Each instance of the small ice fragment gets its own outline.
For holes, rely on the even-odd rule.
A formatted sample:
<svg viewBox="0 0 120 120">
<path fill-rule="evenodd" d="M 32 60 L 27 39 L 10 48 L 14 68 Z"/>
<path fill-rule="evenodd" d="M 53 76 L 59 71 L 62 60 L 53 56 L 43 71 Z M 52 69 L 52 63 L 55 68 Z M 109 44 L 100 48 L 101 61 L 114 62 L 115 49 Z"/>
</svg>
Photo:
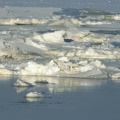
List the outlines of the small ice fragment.
<svg viewBox="0 0 120 120">
<path fill-rule="evenodd" d="M 31 92 L 29 93 L 24 97 L 29 98 L 43 98 L 43 97 L 42 93 L 35 92 Z"/>
<path fill-rule="evenodd" d="M 32 85 L 31 84 L 21 80 L 17 80 L 16 83 L 13 84 L 14 87 L 31 87 Z"/>
<path fill-rule="evenodd" d="M 116 79 L 120 79 L 120 73 L 115 73 L 117 74 L 114 74 L 113 73 L 112 78 Z"/>
<path fill-rule="evenodd" d="M 68 62 L 70 60 L 66 57 L 61 57 L 59 58 L 58 59 L 58 60 L 66 62 Z"/>
</svg>

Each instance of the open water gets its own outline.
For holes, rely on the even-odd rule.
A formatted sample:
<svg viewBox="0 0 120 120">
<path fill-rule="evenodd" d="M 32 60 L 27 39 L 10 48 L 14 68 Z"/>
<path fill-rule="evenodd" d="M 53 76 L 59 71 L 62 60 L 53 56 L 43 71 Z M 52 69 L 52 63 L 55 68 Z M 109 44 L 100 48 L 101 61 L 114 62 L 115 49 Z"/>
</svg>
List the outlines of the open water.
<svg viewBox="0 0 120 120">
<path fill-rule="evenodd" d="M 109 120 L 119 120 L 120 118 L 120 86 L 120 82 L 116 81 L 108 80 L 83 80 L 71 78 L 60 78 L 62 79 L 54 78 L 50 78 L 52 81 L 52 79 L 57 81 L 57 84 L 37 84 L 36 86 L 29 88 L 14 88 L 12 85 L 16 79 L 15 77 L 11 78 L 6 78 L 2 77 L 0 81 L 0 119 L 3 120 L 57 120 Z M 37 91 L 42 92 L 43 95 L 47 97 L 44 98 L 38 99 L 26 99 L 24 96 L 31 91 Z"/>
</svg>

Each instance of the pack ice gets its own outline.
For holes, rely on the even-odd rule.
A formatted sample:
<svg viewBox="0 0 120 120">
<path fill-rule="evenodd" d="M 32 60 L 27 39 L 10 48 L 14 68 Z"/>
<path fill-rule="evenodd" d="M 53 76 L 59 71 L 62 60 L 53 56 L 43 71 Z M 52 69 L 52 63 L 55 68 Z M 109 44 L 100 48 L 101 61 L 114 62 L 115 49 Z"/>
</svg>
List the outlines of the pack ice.
<svg viewBox="0 0 120 120">
<path fill-rule="evenodd" d="M 100 11 L 99 12 L 93 9 L 87 9 L 83 10 L 77 9 L 77 14 L 72 14 L 73 9 L 51 8 L 34 8 L 30 7 L 26 8 L 12 7 L 5 7 L 0 9 L 0 25 L 0 61 L 0 75 L 6 75 L 13 76 L 11 75 L 20 76 L 27 76 L 31 75 L 38 76 L 52 76 L 67 77 L 90 78 L 114 78 L 114 76 L 117 76 L 120 71 L 119 66 L 113 65 L 119 63 L 120 55 L 119 41 L 120 37 L 119 26 L 119 14 Z M 32 85 L 30 81 L 25 82 L 20 80 L 16 80 L 18 81 L 13 85 L 18 86 L 27 86 Z M 114 64 L 109 64 L 112 60 Z M 43 10 L 45 12 L 39 12 Z"/>
</svg>

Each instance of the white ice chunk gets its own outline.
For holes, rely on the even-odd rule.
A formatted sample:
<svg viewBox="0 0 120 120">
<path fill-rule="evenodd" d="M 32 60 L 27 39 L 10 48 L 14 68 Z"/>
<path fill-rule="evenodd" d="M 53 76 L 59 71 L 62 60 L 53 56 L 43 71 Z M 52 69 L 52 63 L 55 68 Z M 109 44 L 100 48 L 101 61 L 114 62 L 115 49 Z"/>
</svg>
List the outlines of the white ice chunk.
<svg viewBox="0 0 120 120">
<path fill-rule="evenodd" d="M 67 38 L 70 38 L 74 40 L 79 40 L 83 38 L 88 35 L 89 35 L 90 32 L 86 30 L 82 31 L 78 31 L 80 30 L 74 28 L 74 29 L 69 28 L 71 29 L 67 31 Z"/>
<path fill-rule="evenodd" d="M 94 34 L 89 31 L 90 30 L 85 30 L 81 31 L 78 29 L 73 28 L 75 29 L 73 29 L 69 28 L 71 29 L 67 31 L 67 37 L 68 39 L 72 39 L 79 42 L 89 42 L 102 43 L 108 40 L 107 36 L 103 35 L 102 36 L 99 34 L 95 34 L 94 32 Z"/>
<path fill-rule="evenodd" d="M 96 55 L 100 55 L 97 53 L 98 52 L 94 50 L 96 49 L 90 48 L 89 47 L 85 53 L 85 55 L 89 55 L 87 56 L 91 55 L 95 56 Z"/>
<path fill-rule="evenodd" d="M 28 65 L 29 66 L 25 67 L 25 70 L 30 72 L 36 75 L 39 74 L 37 75 L 41 74 L 45 74 L 46 69 L 44 65 L 38 64 L 34 62 L 33 63 L 32 61 L 27 63 Z"/>
<path fill-rule="evenodd" d="M 89 25 L 93 26 L 97 25 L 110 24 L 112 24 L 110 22 L 106 21 L 94 21 L 96 20 L 93 21 L 89 20 L 85 20 L 72 18 L 71 21 L 73 24 L 78 26 L 83 25 Z"/>
<path fill-rule="evenodd" d="M 76 53 L 76 51 L 68 51 L 66 54 L 67 57 L 74 57 Z"/>
<path fill-rule="evenodd" d="M 61 57 L 57 59 L 61 61 L 68 62 L 69 61 L 68 57 Z"/>
<path fill-rule="evenodd" d="M 30 61 L 28 62 L 26 67 L 21 69 L 22 70 L 17 71 L 17 73 L 15 74 L 22 75 L 45 75 L 46 71 L 46 66 L 39 64 L 38 64 L 34 62 Z"/>
<path fill-rule="evenodd" d="M 86 65 L 80 68 L 81 73 L 82 72 L 86 72 L 94 69 L 94 67 L 93 66 L 88 64 L 89 65 Z"/>
<path fill-rule="evenodd" d="M 100 62 L 102 61 L 96 60 L 95 61 L 90 64 L 92 64 L 96 66 L 98 68 L 106 68 L 106 66 L 105 65 Z"/>
<path fill-rule="evenodd" d="M 5 69 L 6 66 L 2 64 L 0 64 L 0 69 Z"/>
<path fill-rule="evenodd" d="M 1 33 L 0 31 L 1 34 L 6 35 L 7 33 L 7 31 L 2 31 Z"/>
<path fill-rule="evenodd" d="M 47 65 L 38 64 L 34 62 L 31 61 L 27 63 L 27 66 L 25 68 L 18 71 L 17 74 L 22 75 L 49 75 L 57 73 L 59 70 L 60 72 L 60 70 L 54 61 L 52 60 L 53 61 L 49 61 L 51 62 Z"/>
<path fill-rule="evenodd" d="M 57 31 L 50 33 L 46 33 L 42 35 L 42 37 L 45 41 L 46 42 L 54 43 L 52 42 L 56 43 L 59 43 L 64 42 L 64 36 L 66 32 L 62 30 L 61 31 Z"/>
<path fill-rule="evenodd" d="M 115 73 L 117 74 L 113 74 L 112 76 L 113 77 L 111 78 L 120 79 L 120 73 Z"/>
<path fill-rule="evenodd" d="M 87 65 L 88 63 L 88 61 L 86 60 L 84 61 L 80 61 L 79 64 L 82 65 Z"/>
<path fill-rule="evenodd" d="M 15 19 L 11 18 L 13 19 L 0 19 L 0 24 L 5 25 L 29 25 L 40 24 L 44 24 L 48 22 L 47 20 L 43 20 L 31 19 L 18 19 L 20 18 Z"/>
<path fill-rule="evenodd" d="M 44 96 L 43 97 L 42 93 L 35 92 L 31 92 L 29 93 L 24 97 L 29 98 L 43 98 Z"/>
<path fill-rule="evenodd" d="M 115 14 L 117 15 L 110 15 L 106 16 L 106 19 L 110 19 L 118 21 L 120 20 L 120 14 Z"/>
<path fill-rule="evenodd" d="M 47 67 L 46 75 L 51 75 L 56 73 L 60 71 L 60 69 L 53 60 L 51 60 Z"/>
<path fill-rule="evenodd" d="M 38 48 L 42 50 L 48 50 L 46 45 L 44 44 L 40 44 L 36 42 L 35 42 L 30 38 L 26 38 L 26 42 L 24 42 L 28 45 L 30 45 L 34 47 Z M 40 40 L 40 39 L 39 38 L 39 40 Z M 44 40 L 43 39 L 43 41 L 44 41 Z"/>
<path fill-rule="evenodd" d="M 25 81 L 21 80 L 18 79 L 13 85 L 13 86 L 18 87 L 31 87 L 33 85 Z"/>
<path fill-rule="evenodd" d="M 33 39 L 34 39 L 39 42 L 44 42 L 45 41 L 40 34 L 34 34 Z"/>
</svg>

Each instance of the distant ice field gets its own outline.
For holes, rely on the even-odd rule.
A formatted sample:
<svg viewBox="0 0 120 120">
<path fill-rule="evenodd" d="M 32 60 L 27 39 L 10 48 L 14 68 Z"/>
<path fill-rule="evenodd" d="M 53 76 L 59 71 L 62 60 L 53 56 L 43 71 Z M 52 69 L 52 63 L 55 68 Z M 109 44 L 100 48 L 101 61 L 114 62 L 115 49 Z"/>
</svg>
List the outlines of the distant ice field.
<svg viewBox="0 0 120 120">
<path fill-rule="evenodd" d="M 77 8 L 81 9 L 92 8 L 96 9 L 105 10 L 113 12 L 119 12 L 120 10 L 119 4 L 120 6 L 120 0 L 33 0 L 35 1 L 31 0 L 0 0 L 0 6 L 2 7 L 7 6 L 28 7 L 55 7 L 59 8 L 57 7 L 64 8 Z"/>
<path fill-rule="evenodd" d="M 101 60 L 120 60 L 120 41 L 119 43 L 120 35 L 120 13 L 114 13 L 101 10 L 91 9 L 64 8 L 44 7 L 14 7 L 6 6 L 0 8 L 0 44 L 0 59 L 1 57 L 0 66 L 0 75 L 28 75 L 53 76 L 72 77 L 85 78 L 113 78 L 111 77 L 119 78 L 120 74 L 120 67 L 116 66 L 104 64 Z M 16 83 L 18 86 L 22 84 L 26 85 L 26 83 L 20 83 L 25 80 L 21 80 Z"/>
</svg>

